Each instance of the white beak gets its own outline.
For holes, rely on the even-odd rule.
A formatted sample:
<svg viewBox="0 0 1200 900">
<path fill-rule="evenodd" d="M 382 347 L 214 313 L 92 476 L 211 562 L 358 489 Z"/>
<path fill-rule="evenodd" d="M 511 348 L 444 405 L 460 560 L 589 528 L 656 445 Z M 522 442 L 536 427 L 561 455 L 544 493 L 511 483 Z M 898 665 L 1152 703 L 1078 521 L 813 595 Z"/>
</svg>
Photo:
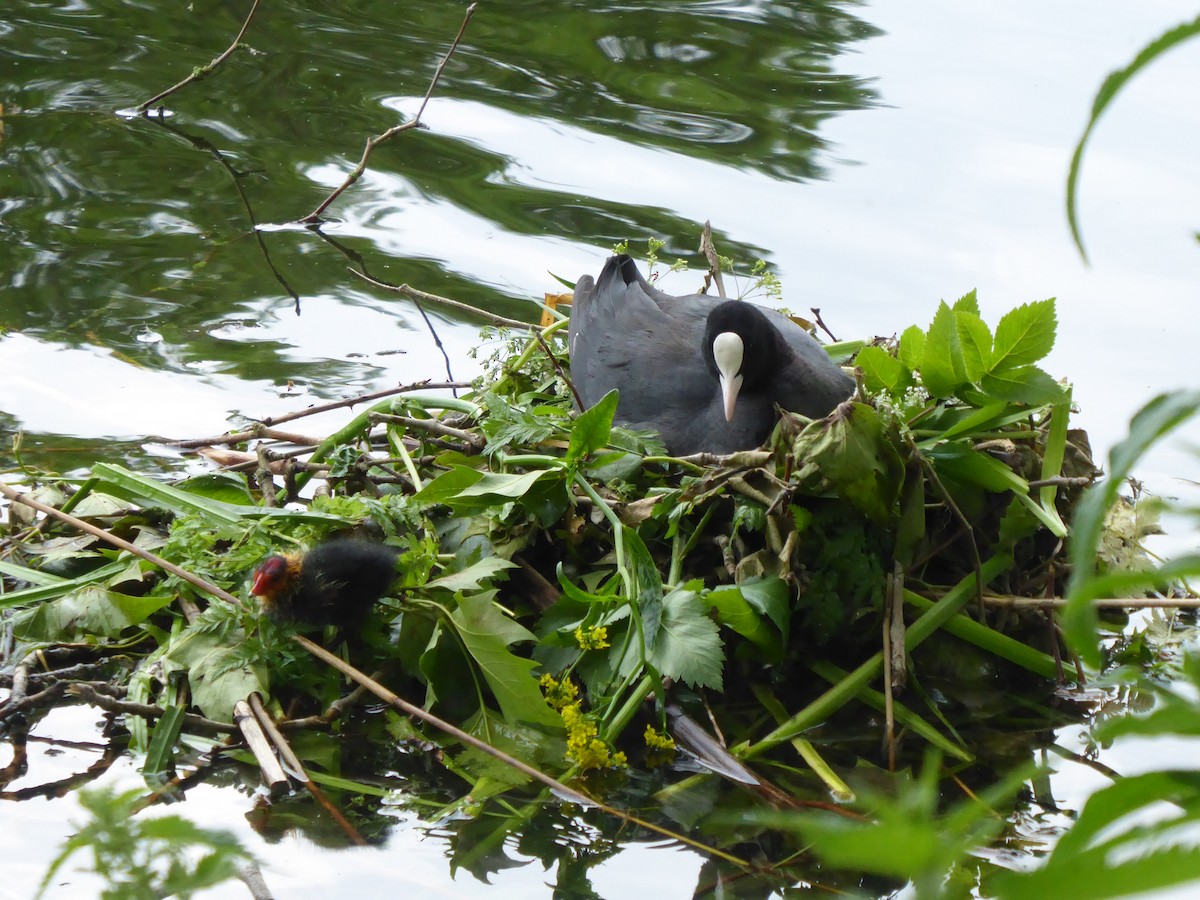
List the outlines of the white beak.
<svg viewBox="0 0 1200 900">
<path fill-rule="evenodd" d="M 718 371 L 723 400 L 724 412 L 727 421 L 732 421 L 737 399 L 743 380 L 741 372 L 744 355 L 744 344 L 740 336 L 732 332 L 722 332 L 716 336 L 713 342 L 713 353 Z"/>
</svg>

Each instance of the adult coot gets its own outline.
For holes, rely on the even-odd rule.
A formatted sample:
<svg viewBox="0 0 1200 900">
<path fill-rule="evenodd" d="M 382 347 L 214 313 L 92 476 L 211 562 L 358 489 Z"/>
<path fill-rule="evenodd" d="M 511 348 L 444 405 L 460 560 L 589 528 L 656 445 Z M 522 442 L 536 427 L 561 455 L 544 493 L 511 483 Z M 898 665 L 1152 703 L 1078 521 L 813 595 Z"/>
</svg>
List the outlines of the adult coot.
<svg viewBox="0 0 1200 900">
<path fill-rule="evenodd" d="M 628 426 L 658 431 L 671 455 L 685 455 L 698 452 L 727 453 L 761 446 L 775 424 L 775 405 L 813 418 L 824 416 L 851 394 L 855 383 L 829 357 L 819 342 L 792 321 L 777 312 L 742 301 L 725 301 L 703 295 L 671 296 L 649 285 L 628 255 L 610 257 L 596 281 L 584 274 L 576 284 L 569 328 L 569 347 L 573 381 L 585 409 L 592 406 L 614 387 L 621 392 L 615 420 Z"/>
</svg>

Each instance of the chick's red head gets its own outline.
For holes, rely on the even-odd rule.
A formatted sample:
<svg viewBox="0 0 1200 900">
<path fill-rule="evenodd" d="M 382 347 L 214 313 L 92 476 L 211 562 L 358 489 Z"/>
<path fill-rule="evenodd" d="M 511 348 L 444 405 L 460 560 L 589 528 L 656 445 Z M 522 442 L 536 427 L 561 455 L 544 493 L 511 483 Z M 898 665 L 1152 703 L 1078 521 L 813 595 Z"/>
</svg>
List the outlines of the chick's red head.
<svg viewBox="0 0 1200 900">
<path fill-rule="evenodd" d="M 292 567 L 284 556 L 274 555 L 267 558 L 254 573 L 250 594 L 254 596 L 270 597 L 279 593 L 287 588 L 293 576 Z"/>
</svg>

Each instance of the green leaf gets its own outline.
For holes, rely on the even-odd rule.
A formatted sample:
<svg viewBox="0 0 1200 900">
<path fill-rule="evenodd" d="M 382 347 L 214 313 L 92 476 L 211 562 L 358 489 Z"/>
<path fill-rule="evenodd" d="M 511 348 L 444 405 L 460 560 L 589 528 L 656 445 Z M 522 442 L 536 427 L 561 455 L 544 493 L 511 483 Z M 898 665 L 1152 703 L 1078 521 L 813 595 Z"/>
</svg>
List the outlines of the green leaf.
<svg viewBox="0 0 1200 900">
<path fill-rule="evenodd" d="M 1102 114 L 1118 93 L 1133 76 L 1155 59 L 1178 44 L 1200 34 L 1200 16 L 1192 21 L 1182 24 L 1167 31 L 1141 49 L 1130 64 L 1109 74 L 1101 86 L 1093 102 L 1092 109 L 1084 132 L 1074 150 L 1067 181 L 1066 192 L 1067 215 L 1072 235 L 1081 256 L 1087 261 L 1086 255 L 1077 218 L 1077 189 L 1084 150 L 1093 130 Z"/>
<path fill-rule="evenodd" d="M 187 710 L 182 706 L 173 705 L 167 707 L 154 726 L 151 740 L 142 769 L 143 776 L 151 777 L 169 772 L 171 767 L 174 745 L 180 734 Z"/>
<path fill-rule="evenodd" d="M 992 354 L 992 336 L 990 330 L 977 313 L 958 309 L 956 304 L 956 324 L 959 342 L 961 346 L 966 380 L 977 383 L 988 369 Z M 974 298 L 974 291 L 969 297 Z"/>
<path fill-rule="evenodd" d="M 894 397 L 900 397 L 912 382 L 911 373 L 899 360 L 878 346 L 863 347 L 856 358 L 856 365 L 862 369 L 865 387 L 873 393 L 885 392 Z"/>
<path fill-rule="evenodd" d="M 501 557 L 490 556 L 479 560 L 463 569 L 428 581 L 425 586 L 429 588 L 440 588 L 454 592 L 461 591 L 481 590 L 488 586 L 484 583 L 503 570 L 517 567 L 517 564 Z"/>
<path fill-rule="evenodd" d="M 470 485 L 458 492 L 457 498 L 519 499 L 525 495 L 538 480 L 549 473 L 545 470 L 538 470 L 523 474 L 487 473 Z"/>
<path fill-rule="evenodd" d="M 948 476 L 960 482 L 979 485 L 987 490 L 1000 493 L 1008 491 L 1019 494 L 1029 494 L 1028 482 L 1015 473 L 1010 467 L 991 456 L 960 443 L 941 445 L 929 451 L 928 455 L 940 476 Z"/>
<path fill-rule="evenodd" d="M 976 318 L 980 318 L 980 309 L 978 303 L 976 290 L 973 289 L 955 301 L 952 308 L 955 313 L 966 313 Z"/>
<path fill-rule="evenodd" d="M 502 612 L 492 600 L 493 591 L 462 595 L 451 618 L 467 651 L 480 668 L 500 707 L 501 712 L 509 722 L 561 727 L 561 719 L 546 703 L 532 674 L 537 665 L 534 661 L 517 656 L 508 649 L 508 645 L 520 641 L 536 641 L 536 636 Z"/>
<path fill-rule="evenodd" d="M 750 604 L 736 585 L 710 590 L 702 599 L 716 610 L 718 622 L 733 630 L 757 646 L 773 659 L 778 659 L 782 648 L 778 633 L 769 628 L 764 620 Z"/>
<path fill-rule="evenodd" d="M 629 596 L 636 604 L 641 613 L 644 641 L 648 647 L 655 642 L 660 624 L 662 613 L 663 587 L 662 578 L 652 556 L 638 532 L 627 526 L 622 526 L 625 550 L 631 565 L 630 573 L 633 583 L 629 585 Z"/>
<path fill-rule="evenodd" d="M 126 629 L 142 622 L 155 612 L 172 603 L 173 597 L 151 595 L 136 597 L 90 585 L 75 592 L 24 611 L 14 617 L 14 633 L 23 640 L 38 641 L 75 642 L 97 637 L 117 637 Z"/>
<path fill-rule="evenodd" d="M 885 523 L 892 515 L 899 492 L 904 470 L 893 429 L 885 425 L 875 410 L 863 403 L 842 404 L 829 418 L 815 421 L 804 429 L 793 444 L 793 452 L 798 465 L 818 472 L 839 496 L 876 521 Z"/>
<path fill-rule="evenodd" d="M 967 381 L 956 321 L 956 315 L 946 303 L 942 301 L 927 334 L 923 345 L 920 370 L 924 386 L 933 398 L 951 397 L 958 387 Z"/>
<path fill-rule="evenodd" d="M 739 584 L 739 589 L 749 604 L 760 613 L 767 616 L 778 628 L 784 643 L 787 643 L 791 621 L 791 590 L 784 580 L 776 576 L 764 576 L 747 579 Z"/>
<path fill-rule="evenodd" d="M 571 427 L 570 441 L 565 459 L 568 463 L 573 463 L 606 446 L 608 442 L 618 401 L 618 392 L 612 389 L 601 400 L 577 417 Z"/>
<path fill-rule="evenodd" d="M 900 338 L 896 357 L 911 371 L 917 371 L 920 367 L 923 359 L 925 332 L 916 325 L 912 325 L 903 332 Z"/>
<path fill-rule="evenodd" d="M 685 682 L 692 687 L 705 687 L 722 691 L 723 648 L 717 627 L 708 616 L 707 607 L 694 591 L 683 589 L 673 590 L 663 598 L 663 617 L 654 642 L 648 650 L 647 660 L 662 676 Z"/>
<path fill-rule="evenodd" d="M 484 473 L 474 468 L 463 466 L 455 466 L 427 483 L 422 489 L 415 494 L 413 499 L 419 503 L 431 505 L 440 504 L 447 504 L 450 499 L 458 496 L 462 491 L 471 486 L 484 477 Z"/>
<path fill-rule="evenodd" d="M 230 642 L 228 637 L 216 631 L 203 631 L 193 627 L 174 641 L 163 658 L 164 668 L 167 673 L 179 670 L 186 671 L 194 702 L 208 718 L 226 722 L 233 721 L 233 706 L 253 692 L 268 696 L 268 675 L 264 665 L 247 661 L 239 641 Z"/>
<path fill-rule="evenodd" d="M 1047 373 L 1036 366 L 1028 365 L 987 374 L 980 380 L 980 388 L 991 398 L 1002 401 L 1023 403 L 1035 406 L 1061 403 L 1065 396 L 1064 388 Z"/>
<path fill-rule="evenodd" d="M 1057 325 L 1054 298 L 1019 306 L 1003 316 L 996 328 L 990 371 L 997 374 L 1033 364 L 1044 358 L 1054 346 Z"/>
</svg>

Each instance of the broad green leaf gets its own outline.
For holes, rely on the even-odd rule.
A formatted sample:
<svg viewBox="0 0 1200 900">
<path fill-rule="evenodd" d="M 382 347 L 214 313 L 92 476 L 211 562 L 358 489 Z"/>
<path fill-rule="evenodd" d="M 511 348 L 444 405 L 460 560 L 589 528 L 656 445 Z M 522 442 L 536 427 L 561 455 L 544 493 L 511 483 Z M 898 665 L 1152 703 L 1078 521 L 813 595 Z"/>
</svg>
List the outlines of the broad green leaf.
<svg viewBox="0 0 1200 900">
<path fill-rule="evenodd" d="M 942 300 L 924 341 L 920 369 L 924 386 L 933 398 L 951 397 L 957 388 L 966 382 L 966 376 L 956 322 L 956 315 L 946 303 Z"/>
<path fill-rule="evenodd" d="M 491 556 L 481 559 L 461 570 L 432 579 L 425 584 L 426 588 L 440 588 L 454 592 L 463 591 L 482 590 L 494 575 L 504 570 L 517 567 L 515 563 L 498 556 Z"/>
<path fill-rule="evenodd" d="M 1044 371 L 1036 366 L 1028 365 L 985 374 L 980 381 L 980 386 L 988 398 L 1001 401 L 1025 403 L 1034 406 L 1061 403 L 1065 396 L 1063 387 Z"/>
<path fill-rule="evenodd" d="M 961 346 L 966 379 L 971 382 L 978 382 L 988 369 L 992 353 L 992 338 L 990 330 L 977 313 L 964 310 L 956 310 L 956 324 L 959 342 Z M 974 292 L 967 296 L 974 297 Z"/>
<path fill-rule="evenodd" d="M 1077 189 L 1084 150 L 1092 132 L 1102 114 L 1124 85 L 1138 72 L 1155 59 L 1178 44 L 1200 34 L 1200 16 L 1193 20 L 1170 29 L 1142 48 L 1128 66 L 1110 73 L 1097 92 L 1085 130 L 1074 150 L 1067 180 L 1066 195 L 1067 214 L 1072 236 L 1082 257 L 1087 261 L 1076 212 Z"/>
<path fill-rule="evenodd" d="M 518 499 L 524 496 L 540 478 L 548 474 L 547 470 L 538 470 L 523 474 L 487 473 L 472 484 L 458 492 L 457 498 L 487 498 Z"/>
<path fill-rule="evenodd" d="M 613 419 L 617 408 L 618 394 L 617 390 L 611 390 L 593 406 L 579 415 L 572 424 L 569 446 L 565 458 L 568 463 L 572 463 L 606 446 L 611 432 Z"/>
<path fill-rule="evenodd" d="M 215 631 L 203 631 L 193 628 L 173 641 L 163 659 L 165 672 L 181 670 L 186 673 L 194 702 L 208 718 L 226 722 L 233 721 L 233 706 L 253 692 L 268 696 L 268 675 L 264 666 L 246 661 L 244 651 L 237 641 L 230 643 L 229 638 Z"/>
<path fill-rule="evenodd" d="M 467 651 L 480 668 L 500 707 L 502 713 L 509 722 L 561 727 L 561 718 L 546 704 L 532 672 L 538 665 L 531 660 L 517 656 L 508 649 L 508 645 L 520 641 L 536 641 L 535 635 L 506 615 L 492 602 L 493 592 L 462 595 L 451 618 Z"/>
<path fill-rule="evenodd" d="M 413 498 L 417 503 L 430 504 L 444 504 L 484 477 L 484 473 L 474 468 L 463 466 L 455 466 L 427 483 Z"/>
<path fill-rule="evenodd" d="M 980 318 L 980 309 L 978 303 L 976 290 L 973 289 L 955 301 L 952 308 L 955 313 L 966 313 L 976 318 Z"/>
<path fill-rule="evenodd" d="M 885 391 L 893 397 L 900 397 L 912 382 L 911 373 L 900 361 L 878 346 L 867 346 L 856 357 L 856 365 L 862 369 L 865 387 L 873 393 Z"/>
<path fill-rule="evenodd" d="M 149 596 L 135 597 L 89 585 L 63 597 L 40 604 L 14 616 L 14 632 L 24 640 L 41 641 L 75 642 L 95 637 L 117 637 L 126 629 L 143 621 L 153 613 L 170 604 L 173 598 L 169 596 Z"/>
<path fill-rule="evenodd" d="M 647 660 L 662 676 L 685 682 L 692 687 L 705 687 L 722 691 L 723 647 L 717 627 L 709 617 L 707 607 L 694 591 L 677 589 L 664 596 L 661 626 L 647 654 Z"/>
<path fill-rule="evenodd" d="M 777 659 L 782 649 L 779 634 L 770 628 L 759 614 L 748 602 L 736 585 L 711 590 L 703 596 L 703 601 L 716 610 L 718 622 L 733 630 L 757 646 L 771 657 Z"/>
<path fill-rule="evenodd" d="M 806 427 L 792 445 L 797 464 L 818 472 L 838 495 L 877 522 L 886 522 L 893 514 L 904 471 L 893 430 L 884 424 L 874 409 L 860 402 L 841 405 L 829 418 L 816 421 Z"/>
<path fill-rule="evenodd" d="M 925 332 L 917 326 L 913 324 L 903 332 L 900 338 L 897 353 L 897 357 L 911 372 L 919 369 L 922 363 L 924 350 Z"/>
<path fill-rule="evenodd" d="M 256 502 L 248 488 L 244 476 L 222 473 L 211 473 L 188 479 L 178 484 L 179 488 L 190 493 L 236 505 L 253 506 Z"/>
<path fill-rule="evenodd" d="M 1055 302 L 1053 298 L 1020 306 L 1010 311 L 1002 317 L 996 328 L 991 365 L 991 372 L 998 374 L 1006 371 L 1033 364 L 1044 358 L 1051 350 L 1055 341 L 1056 324 Z"/>
<path fill-rule="evenodd" d="M 766 615 L 778 628 L 784 643 L 788 641 L 791 618 L 791 590 L 784 580 L 776 576 L 764 576 L 749 579 L 738 585 L 740 591 L 750 605 L 760 613 Z"/>
</svg>

